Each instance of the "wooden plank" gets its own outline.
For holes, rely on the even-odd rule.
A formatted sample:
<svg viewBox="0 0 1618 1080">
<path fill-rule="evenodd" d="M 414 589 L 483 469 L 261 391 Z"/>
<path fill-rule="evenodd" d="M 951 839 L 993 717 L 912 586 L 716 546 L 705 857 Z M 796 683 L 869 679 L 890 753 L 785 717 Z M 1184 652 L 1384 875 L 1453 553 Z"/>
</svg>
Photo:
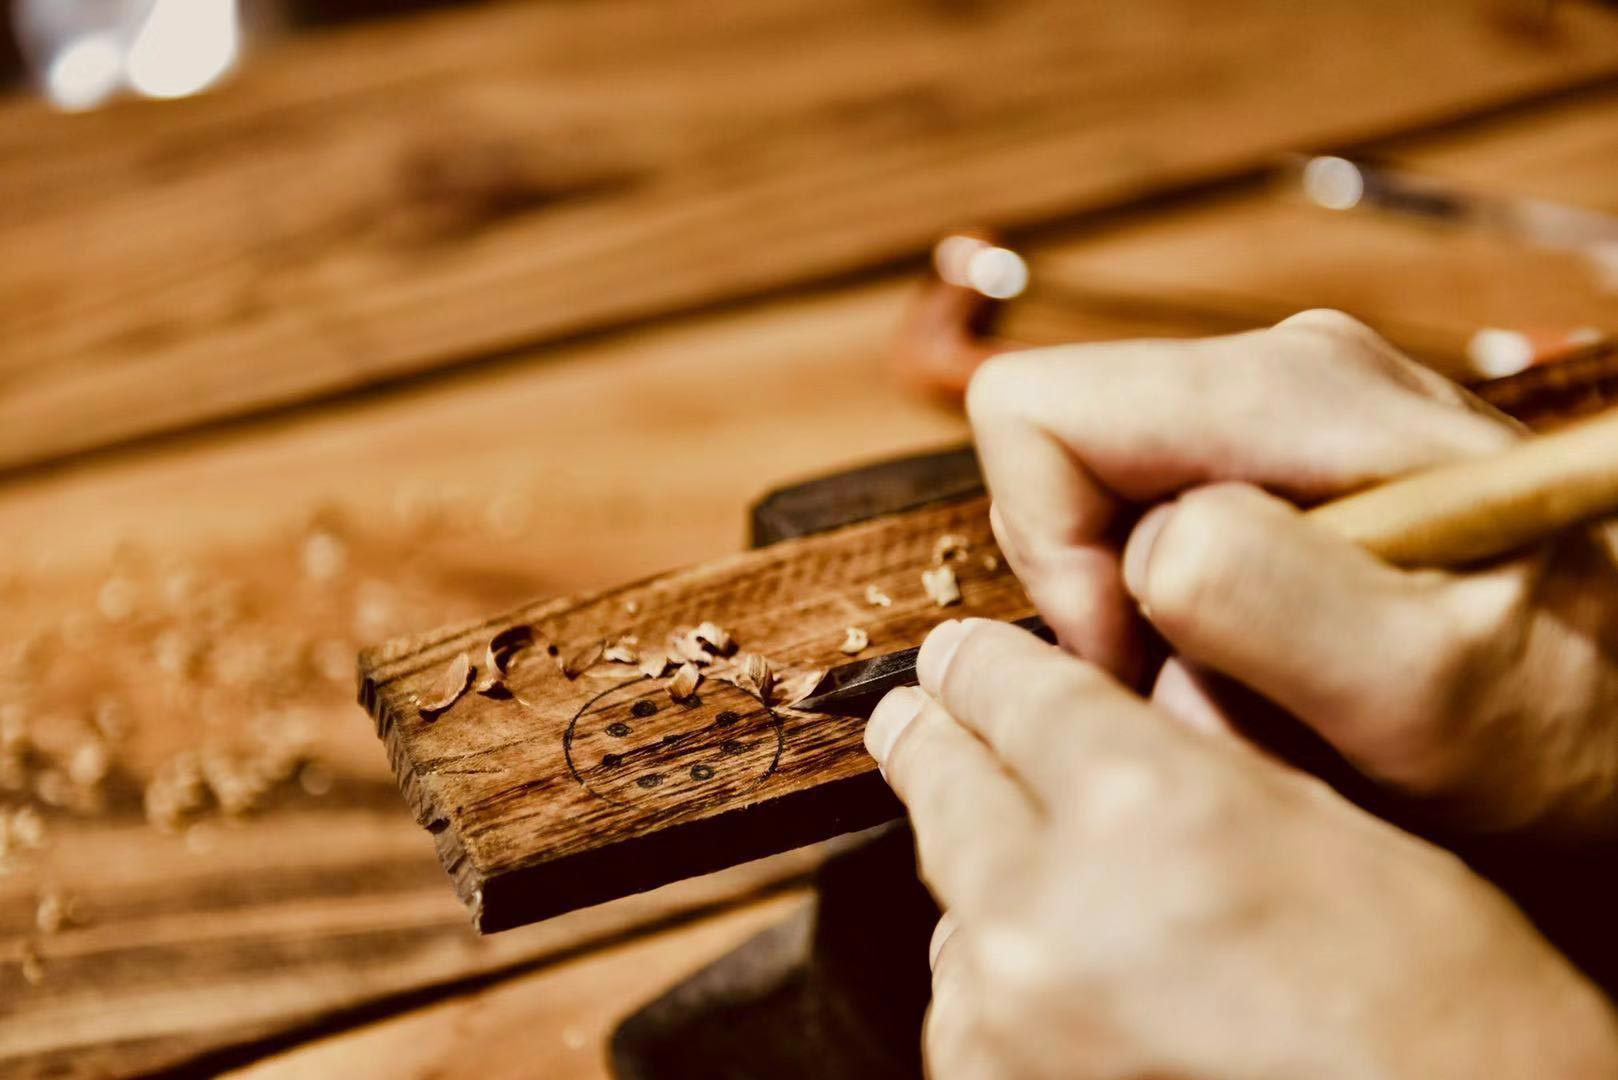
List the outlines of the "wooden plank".
<svg viewBox="0 0 1618 1080">
<path fill-rule="evenodd" d="M 449 1080 L 544 1076 L 548 1080 L 609 1080 L 606 1045 L 617 1023 L 637 1005 L 770 926 L 799 914 L 810 900 L 799 894 L 762 902 L 685 928 L 598 952 L 337 1037 L 310 1043 L 229 1075 L 238 1080 L 294 1080 L 340 1076 L 357 1080 L 428 1076 Z"/>
<path fill-rule="evenodd" d="M 980 496 L 787 541 L 592 596 L 545 601 L 465 628 L 391 642 L 361 657 L 362 690 L 403 791 L 480 930 L 496 931 L 890 819 L 901 812 L 863 748 L 861 720 L 797 712 L 785 685 L 796 680 L 800 698 L 826 669 L 849 658 L 841 647 L 851 626 L 868 632 L 870 654 L 911 647 L 934 624 L 950 617 L 1018 618 L 1032 613 L 1031 604 L 997 552 L 989 529 L 986 497 Z M 601 644 L 630 638 L 667 659 L 663 643 L 711 620 L 746 653 L 763 655 L 780 679 L 780 692 L 768 693 L 739 679 L 729 650 L 691 649 L 707 676 L 689 697 L 673 682 L 601 656 Z M 492 638 L 520 626 L 534 641 L 497 696 L 476 692 L 472 684 L 497 674 L 486 659 Z M 958 583 L 958 604 L 945 608 L 923 587 L 922 573 L 935 568 L 935 542 L 948 535 L 961 538 L 964 555 L 945 564 Z M 864 599 L 867 587 L 879 588 L 891 602 L 881 607 Z M 456 700 L 440 713 L 445 672 Z"/>
<path fill-rule="evenodd" d="M 1213 19 L 1193 0 L 1124 5 L 1050 0 L 980 8 L 792 0 L 688 8 L 641 0 L 500 6 L 345 33 L 265 54 L 231 87 L 212 97 L 64 119 L 16 102 L 0 108 L 0 247 L 0 318 L 8 328 L 0 364 L 0 466 L 14 466 L 343 390 L 578 332 L 788 286 L 919 253 L 942 229 L 971 218 L 1023 225 L 1127 200 L 1174 185 L 1251 167 L 1280 148 L 1357 141 L 1618 72 L 1618 14 L 1587 2 L 1558 5 L 1554 31 L 1533 31 L 1489 0 L 1415 6 L 1398 2 L 1242 0 Z"/>
</svg>

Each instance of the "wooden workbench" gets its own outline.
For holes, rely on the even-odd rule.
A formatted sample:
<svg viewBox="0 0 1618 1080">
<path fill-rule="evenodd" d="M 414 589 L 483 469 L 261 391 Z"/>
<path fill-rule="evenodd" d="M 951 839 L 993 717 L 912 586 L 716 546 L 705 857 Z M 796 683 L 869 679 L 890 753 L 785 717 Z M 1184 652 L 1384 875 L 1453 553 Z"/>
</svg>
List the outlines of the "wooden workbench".
<svg viewBox="0 0 1618 1080">
<path fill-rule="evenodd" d="M 96 1076 L 237 1068 L 272 1076 L 375 1076 L 605 1075 L 602 1040 L 620 1015 L 798 904 L 815 851 L 798 853 L 478 940 L 399 795 L 353 691 L 352 656 L 363 643 L 558 591 L 605 585 L 740 547 L 748 501 L 785 480 L 962 437 L 956 412 L 905 393 L 885 372 L 887 345 L 933 238 L 960 222 L 1006 223 L 1031 259 L 1038 288 L 1009 318 L 1028 340 L 1223 332 L 1320 304 L 1348 308 L 1439 365 L 1453 365 L 1478 326 L 1618 326 L 1618 310 L 1578 256 L 1367 214 L 1334 215 L 1279 195 L 1262 171 L 1279 151 L 1345 148 L 1468 185 L 1618 211 L 1618 11 L 1567 2 L 1547 28 L 1505 0 L 1410 5 L 1396 0 L 1240 0 L 1214 16 L 1192 1 L 991 4 L 781 0 L 673 6 L 658 0 L 490 4 L 310 37 L 260 51 L 236 81 L 209 97 L 65 117 L 23 100 L 0 103 L 0 730 L 1 807 L 38 806 L 46 835 L 37 849 L 13 839 L 0 872 L 0 1075 Z M 236 814 L 186 803 L 191 767 L 247 785 Z M 36 926 L 42 894 L 78 900 L 74 919 L 48 933 Z"/>
</svg>

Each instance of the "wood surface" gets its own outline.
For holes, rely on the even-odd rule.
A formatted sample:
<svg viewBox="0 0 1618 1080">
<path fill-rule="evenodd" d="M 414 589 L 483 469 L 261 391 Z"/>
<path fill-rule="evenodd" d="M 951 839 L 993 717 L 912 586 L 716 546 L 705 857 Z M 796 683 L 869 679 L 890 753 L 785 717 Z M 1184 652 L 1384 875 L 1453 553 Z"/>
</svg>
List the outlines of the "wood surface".
<svg viewBox="0 0 1618 1080">
<path fill-rule="evenodd" d="M 778 695 L 760 694 L 709 676 L 688 700 L 674 700 L 669 681 L 599 657 L 599 643 L 631 638 L 642 648 L 660 647 L 669 636 L 711 621 L 732 635 L 739 651 L 766 656 L 783 684 L 794 676 L 806 681 L 851 657 L 840 648 L 850 626 L 869 634 L 864 656 L 911 647 L 936 623 L 952 617 L 1019 618 L 1033 608 L 993 544 L 982 495 L 792 540 L 590 596 L 543 601 L 470 626 L 391 642 L 361 656 L 362 699 L 372 713 L 405 796 L 482 932 L 506 929 L 579 907 L 887 820 L 901 812 L 863 748 L 861 719 L 800 713 Z M 531 629 L 534 641 L 506 680 L 509 696 L 466 691 L 444 712 L 428 712 L 446 670 L 460 676 L 467 656 L 487 675 L 485 656 L 492 637 L 515 625 Z M 923 588 L 922 573 L 944 565 L 959 583 L 960 602 L 944 608 Z M 945 536 L 961 540 L 959 555 L 939 563 L 934 546 Z M 588 651 L 597 659 L 572 675 L 567 659 Z M 879 607 L 864 597 L 873 586 L 892 601 Z M 481 677 L 452 679 L 458 689 Z"/>
<path fill-rule="evenodd" d="M 432 1080 L 447 1076 L 521 1080 L 599 1080 L 607 1075 L 605 1044 L 625 1011 L 624 985 L 647 985 L 657 991 L 674 984 L 764 929 L 796 915 L 811 901 L 801 893 L 788 893 L 679 929 L 604 949 L 535 973 L 519 975 L 490 988 L 463 995 L 338 1037 L 311 1042 L 229 1075 L 236 1080 L 298 1080 L 302 1078 L 344 1077 L 353 1080 Z"/>
<path fill-rule="evenodd" d="M 659 105 L 677 46 L 712 30 L 681 8 L 588 3 L 486 6 L 316 38 L 259 54 L 233 86 L 207 98 L 63 118 L 22 103 L 0 103 L 2 410 L 16 447 L 42 456 L 371 381 L 374 355 L 434 367 L 487 354 L 492 339 L 541 342 L 567 313 L 521 275 L 533 251 L 585 274 L 593 303 L 632 283 L 623 310 L 672 314 L 586 340 L 537 345 L 463 375 L 191 434 L 0 481 L 0 705 L 24 703 L 45 731 L 74 739 L 99 693 L 132 698 L 106 806 L 93 812 L 44 805 L 48 845 L 0 875 L 0 1075 L 123 1076 L 250 1059 L 331 1030 L 309 1066 L 288 1055 L 282 1075 L 332 1076 L 324 1061 L 417 1061 L 425 1030 L 461 1049 L 434 1058 L 441 1077 L 480 1076 L 502 1043 L 455 1036 L 481 1011 L 452 996 L 481 973 L 527 971 L 503 1006 L 511 1039 L 557 1043 L 570 1021 L 529 987 L 560 957 L 760 887 L 752 876 L 680 885 L 644 898 L 482 940 L 471 935 L 423 833 L 402 809 L 382 751 L 352 703 L 351 671 L 295 684 L 331 791 L 314 796 L 294 779 L 239 819 L 212 812 L 175 835 L 145 824 L 140 792 L 180 750 L 250 730 L 262 705 L 204 670 L 200 700 L 171 699 L 145 628 L 105 622 L 97 594 L 142 557 L 243 586 L 248 602 L 238 629 L 279 649 L 331 638 L 348 646 L 573 589 L 602 587 L 738 549 L 750 500 L 781 482 L 963 437 L 959 416 L 902 394 L 880 371 L 912 282 L 869 256 L 916 207 L 810 215 L 905 154 L 902 40 L 933 41 L 902 11 L 867 50 L 842 31 L 850 8 L 789 9 L 775 2 L 715 11 L 740 32 L 770 38 L 784 25 L 820 50 L 813 65 L 764 51 L 763 95 L 735 95 L 735 63 L 720 60 L 700 114 L 679 129 Z M 1495 244 L 1449 259 L 1452 234 L 1315 211 L 1295 215 L 1297 243 L 1270 243 L 1256 261 L 1251 217 L 1216 194 L 1155 205 L 1123 218 L 1055 229 L 1031 209 L 1021 221 L 1041 280 L 1057 282 L 1058 256 L 1103 243 L 1117 279 L 1082 272 L 1057 300 L 1032 296 L 1010 319 L 1028 341 L 1221 332 L 1326 301 L 1347 307 L 1410 346 L 1454 351 L 1480 320 L 1509 326 L 1564 311 L 1571 278 Z M 925 135 L 941 184 L 1052 203 L 1057 186 L 1108 184 L 1178 160 L 1188 97 L 1212 95 L 1223 68 L 1179 67 L 1165 54 L 1158 79 L 1116 77 L 1096 103 L 1008 132 L 988 107 L 959 138 Z M 1589 75 L 1563 59 L 1600 48 L 1605 15 L 1577 4 L 1560 34 L 1523 38 L 1492 7 L 1383 4 L 1319 51 L 1334 71 L 1391 58 L 1387 98 L 1409 93 L 1412 69 L 1453 82 L 1455 112 Z M 1484 185 L 1612 208 L 1612 106 L 1584 93 L 1393 145 L 1387 158 Z M 475 226 L 434 224 L 441 206 L 480 205 L 487 183 L 464 198 L 398 183 L 412 154 L 449 161 L 469 147 L 517 144 L 523 177 L 582 176 L 593 161 L 679 161 L 591 247 L 586 199 Z M 627 240 L 727 213 L 714 199 L 759 171 L 812 163 L 800 237 L 781 249 L 723 229 L 670 272 Z M 629 949 L 594 969 L 589 1039 L 700 960 L 653 969 Z M 1315 116 L 1315 99 L 1277 93 L 1272 56 L 1295 48 L 1299 33 L 1253 21 L 1230 46 L 1263 109 Z M 336 518 L 349 549 L 342 589 L 309 592 L 301 554 L 313 520 Z M 56 885 L 84 900 L 90 923 L 43 937 L 33 928 L 40 891 Z M 817 278 L 836 266 L 865 277 L 728 307 L 714 299 Z M 834 106 L 816 123 L 793 120 L 793 101 L 871 102 L 855 137 Z M 1181 24 L 1211 33 L 1204 9 L 1174 24 L 1139 20 L 1138 37 L 1177 50 Z M 759 198 L 740 211 L 790 238 L 795 203 Z M 1112 131 L 1114 157 L 1062 150 L 1076 124 Z M 917 83 L 960 95 L 947 46 Z M 44 952 L 44 983 L 25 985 L 15 958 L 28 940 Z M 628 107 L 565 88 L 599 81 L 634 90 Z M 564 1059 L 580 1076 L 606 1075 L 593 1046 Z M 481 273 L 515 282 L 520 302 L 497 306 Z M 609 132 L 572 159 L 563 129 Z M 1197 266 L 1222 288 L 1191 295 L 1180 286 Z M 969 200 L 942 196 L 936 217 L 957 225 Z M 19 680 L 10 659 L 23 642 L 41 649 Z M 1323 145 L 1340 135 L 1299 130 L 1292 145 Z M 586 310 L 590 325 L 621 326 L 620 313 Z M 1211 108 L 1197 138 L 1224 138 Z M 636 225 L 654 190 L 661 215 Z M 1336 124 L 1350 94 L 1319 115 Z M 388 596 L 384 618 L 363 601 Z"/>
<path fill-rule="evenodd" d="M 1618 75 L 1618 14 L 1587 0 L 1559 4 L 1548 28 L 1507 0 L 1236 1 L 1213 17 L 1195 0 L 1038 0 L 992 5 L 789 0 L 672 5 L 655 0 L 599 0 L 572 4 L 492 4 L 313 39 L 259 55 L 228 92 L 176 103 L 126 104 L 65 122 L 39 105 L 0 105 L 0 178 L 1 322 L 0 468 L 35 462 L 496 355 L 549 340 L 917 258 L 943 229 L 974 219 L 1026 226 L 1257 167 L 1277 151 L 1364 141 Z"/>
</svg>

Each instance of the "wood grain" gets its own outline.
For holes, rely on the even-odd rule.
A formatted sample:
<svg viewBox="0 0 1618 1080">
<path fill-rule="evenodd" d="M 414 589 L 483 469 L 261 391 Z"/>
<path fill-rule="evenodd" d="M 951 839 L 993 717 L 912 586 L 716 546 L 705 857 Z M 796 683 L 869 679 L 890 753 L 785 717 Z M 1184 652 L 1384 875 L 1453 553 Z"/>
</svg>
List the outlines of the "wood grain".
<svg viewBox="0 0 1618 1080">
<path fill-rule="evenodd" d="M 857 0 L 669 5 L 652 0 L 604 0 L 587 4 L 502 4 L 341 34 L 267 53 L 219 94 L 186 102 L 123 106 L 68 121 L 21 102 L 0 105 L 0 317 L 7 329 L 0 365 L 0 467 L 15 466 L 432 370 L 589 330 L 735 299 L 919 255 L 942 229 L 973 218 L 1023 226 L 1254 167 L 1279 149 L 1367 140 L 1618 72 L 1618 14 L 1586 1 L 1558 5 L 1554 27 L 1535 31 L 1491 0 L 1411 6 L 1398 0 L 1239 0 L 1213 19 L 1193 0 L 1127 4 L 1041 0 L 986 6 Z"/>
<path fill-rule="evenodd" d="M 802 911 L 811 901 L 802 894 L 787 894 L 684 928 L 594 952 L 565 963 L 333 1038 L 312 1042 L 230 1075 L 235 1080 L 314 1080 L 339 1076 L 356 1080 L 453 1080 L 461 1078 L 525 1080 L 540 1074 L 547 1080 L 606 1080 L 613 1075 L 608 1066 L 606 1044 L 615 1026 L 632 1008 L 737 946 L 753 934 Z"/>
<path fill-rule="evenodd" d="M 867 630 L 872 654 L 911 646 L 935 623 L 951 617 L 1018 618 L 1033 610 L 993 544 L 981 496 L 745 552 L 594 596 L 546 601 L 461 629 L 391 642 L 361 656 L 362 699 L 374 716 L 406 800 L 436 840 L 439 856 L 480 931 L 495 931 L 887 820 L 900 811 L 863 748 L 861 720 L 801 713 L 709 677 L 690 701 L 672 701 L 667 682 L 602 659 L 571 679 L 563 662 L 597 643 L 630 636 L 647 646 L 710 619 L 731 633 L 742 650 L 767 656 L 780 676 L 820 672 L 849 658 L 841 649 L 848 626 Z M 464 654 L 482 658 L 492 636 L 513 625 L 531 626 L 537 642 L 508 680 L 510 700 L 469 692 L 440 716 L 424 715 L 420 706 L 445 669 Z M 948 563 L 960 584 L 961 603 L 942 609 L 924 589 L 920 574 L 934 565 L 934 542 L 949 534 L 964 539 L 968 554 Z M 864 599 L 870 585 L 892 599 L 884 608 Z"/>
</svg>

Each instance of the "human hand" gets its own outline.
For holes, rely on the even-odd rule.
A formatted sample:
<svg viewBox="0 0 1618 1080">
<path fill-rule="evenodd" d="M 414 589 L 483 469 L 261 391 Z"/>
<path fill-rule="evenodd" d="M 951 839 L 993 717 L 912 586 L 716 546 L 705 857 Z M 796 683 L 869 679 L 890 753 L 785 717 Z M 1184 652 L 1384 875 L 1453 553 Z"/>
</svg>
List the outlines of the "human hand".
<svg viewBox="0 0 1618 1080">
<path fill-rule="evenodd" d="M 1607 530 L 1573 532 L 1533 555 L 1462 572 L 1395 570 L 1308 521 L 1285 499 L 1312 503 L 1442 460 L 1498 449 L 1519 436 L 1517 428 L 1438 375 L 1409 361 L 1359 323 L 1335 312 L 1309 312 L 1264 331 L 1190 342 L 1145 341 L 1036 350 L 997 357 L 982 368 L 967 397 L 1002 549 L 1063 644 L 1128 679 L 1140 675 L 1142 626 L 1141 609 L 1178 654 L 1156 677 L 1152 700 L 1190 725 L 1221 726 L 1229 719 L 1197 671 L 1214 670 L 1250 688 L 1310 726 L 1362 773 L 1455 825 L 1480 832 L 1520 830 L 1582 842 L 1618 838 L 1618 580 Z M 1126 540 L 1121 530 L 1153 503 Z"/>
<path fill-rule="evenodd" d="M 1618 1026 L 1610 1008 L 1502 896 L 1454 857 L 1363 812 L 1320 783 L 1233 740 L 1179 725 L 1092 666 L 1003 623 L 945 622 L 930 635 L 917 661 L 921 687 L 893 691 L 870 719 L 866 744 L 911 814 L 922 875 L 947 914 L 935 937 L 934 994 L 923 1038 L 933 1080 L 1071 1078 L 1474 1077 L 1591 1078 L 1618 1074 Z"/>
</svg>

